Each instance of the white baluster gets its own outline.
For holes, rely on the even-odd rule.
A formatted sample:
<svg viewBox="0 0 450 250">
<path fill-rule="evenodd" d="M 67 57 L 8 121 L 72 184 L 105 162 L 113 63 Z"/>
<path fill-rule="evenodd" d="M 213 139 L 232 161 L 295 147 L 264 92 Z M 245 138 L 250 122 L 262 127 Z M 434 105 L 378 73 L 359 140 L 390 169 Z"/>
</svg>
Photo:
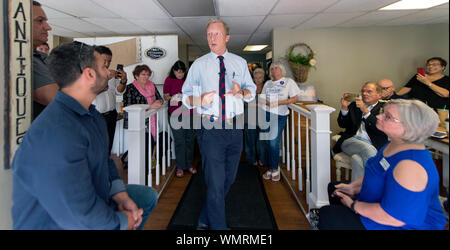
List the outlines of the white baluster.
<svg viewBox="0 0 450 250">
<path fill-rule="evenodd" d="M 302 113 L 298 112 L 298 163 L 299 161 L 298 168 L 298 187 L 300 191 L 303 191 L 303 185 L 302 168 L 302 160 L 301 149 L 302 145 L 301 134 L 301 114 Z"/>
<path fill-rule="evenodd" d="M 305 120 L 306 128 L 305 126 L 306 138 L 306 161 L 306 167 L 305 165 L 306 171 L 306 188 L 307 202 L 308 200 L 309 194 L 311 191 L 310 184 L 311 186 L 310 171 L 310 159 L 309 144 L 310 140 L 309 135 L 309 121 L 308 117 L 304 117 L 306 118 Z"/>
<path fill-rule="evenodd" d="M 156 112 L 156 183 L 155 181 L 156 186 L 159 186 L 160 180 L 160 173 L 159 156 L 159 122 L 158 122 L 160 118 L 159 117 L 159 112 Z"/>
<path fill-rule="evenodd" d="M 296 172 L 295 169 L 295 138 L 294 133 L 295 127 L 294 123 L 295 113 L 293 110 L 291 113 L 292 116 L 291 121 L 291 145 L 292 151 L 291 155 L 292 159 L 291 158 L 292 174 L 292 180 L 294 180 L 296 179 L 295 172 Z"/>
<path fill-rule="evenodd" d="M 148 166 L 146 166 L 148 169 L 147 182 L 149 187 L 152 187 L 153 180 L 152 169 L 153 162 L 152 161 L 152 138 L 151 127 L 152 115 L 151 115 L 148 117 L 149 121 L 148 125 L 149 123 L 148 144 L 148 152 L 147 156 Z"/>
<path fill-rule="evenodd" d="M 287 148 L 286 152 L 287 164 L 286 162 L 287 170 L 288 171 L 290 171 L 290 146 L 289 129 L 289 122 L 290 118 L 288 114 L 287 118 L 285 132 L 286 130 L 286 148 Z"/>
<path fill-rule="evenodd" d="M 162 161 L 162 175 L 165 176 L 166 172 L 166 157 L 165 150 L 166 150 L 165 146 L 166 142 L 165 143 L 166 135 L 166 116 L 167 112 L 166 108 L 161 108 L 162 114 L 163 138 L 163 144 Z"/>
<path fill-rule="evenodd" d="M 136 184 L 145 185 L 145 111 L 148 105 L 132 105 L 124 108 L 124 109 L 128 114 L 128 181 L 129 184 Z"/>
<path fill-rule="evenodd" d="M 311 188 L 308 199 L 310 208 L 315 207 L 320 207 L 328 204 L 328 195 L 327 186 L 330 181 L 330 133 L 331 135 L 330 126 L 330 114 L 336 109 L 323 105 L 306 105 L 311 111 L 311 159 L 312 157 L 311 166 L 312 164 L 311 173 Z"/>
</svg>

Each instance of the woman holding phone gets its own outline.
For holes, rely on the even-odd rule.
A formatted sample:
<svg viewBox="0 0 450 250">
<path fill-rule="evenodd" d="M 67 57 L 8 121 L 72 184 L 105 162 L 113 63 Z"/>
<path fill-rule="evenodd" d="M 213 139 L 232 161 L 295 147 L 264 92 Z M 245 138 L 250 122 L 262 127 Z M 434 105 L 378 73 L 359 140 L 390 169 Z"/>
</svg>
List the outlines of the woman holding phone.
<svg viewBox="0 0 450 250">
<path fill-rule="evenodd" d="M 445 60 L 439 57 L 432 57 L 426 61 L 425 75 L 418 67 L 418 73 L 410 79 L 408 83 L 396 93 L 401 96 L 407 94 L 409 99 L 417 99 L 422 101 L 434 109 L 441 109 L 445 106 L 449 107 L 449 77 L 443 74 L 447 64 Z"/>
</svg>

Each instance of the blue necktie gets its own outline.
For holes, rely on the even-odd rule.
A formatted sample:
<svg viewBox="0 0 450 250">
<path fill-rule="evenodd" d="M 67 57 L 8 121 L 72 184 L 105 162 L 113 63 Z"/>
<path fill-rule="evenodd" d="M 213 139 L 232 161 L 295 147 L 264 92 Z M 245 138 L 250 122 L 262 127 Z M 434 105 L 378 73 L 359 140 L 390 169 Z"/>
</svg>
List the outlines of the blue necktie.
<svg viewBox="0 0 450 250">
<path fill-rule="evenodd" d="M 222 56 L 218 56 L 219 61 L 220 59 L 220 64 L 219 83 L 219 95 L 221 99 L 222 113 L 221 111 L 222 117 L 222 124 L 224 124 L 225 118 L 226 117 L 225 112 L 225 71 L 226 71 L 223 60 L 225 58 Z"/>
</svg>

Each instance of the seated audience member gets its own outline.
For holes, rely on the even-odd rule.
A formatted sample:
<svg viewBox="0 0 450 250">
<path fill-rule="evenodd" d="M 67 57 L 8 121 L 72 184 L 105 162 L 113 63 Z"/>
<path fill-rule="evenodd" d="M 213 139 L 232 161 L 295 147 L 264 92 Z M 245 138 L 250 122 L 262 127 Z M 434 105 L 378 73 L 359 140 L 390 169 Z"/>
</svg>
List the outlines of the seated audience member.
<svg viewBox="0 0 450 250">
<path fill-rule="evenodd" d="M 381 97 L 381 89 L 375 82 L 366 82 L 361 89 L 361 97 L 356 97 L 354 101 L 347 100 L 348 93 L 345 93 L 341 99 L 341 110 L 338 117 L 338 125 L 345 130 L 335 145 L 333 149 L 335 153 L 343 152 L 347 154 L 351 157 L 352 171 L 352 180 L 356 180 L 362 176 L 364 171 L 364 167 L 368 159 L 376 155 L 377 151 L 387 142 L 387 136 L 376 127 L 376 115 L 378 115 L 382 107 L 383 103 L 379 101 Z"/>
<path fill-rule="evenodd" d="M 245 153 L 246 160 L 250 165 L 257 166 L 263 166 L 267 163 L 265 149 L 265 141 L 260 140 L 259 136 L 261 131 L 260 127 L 258 125 L 258 98 L 263 88 L 265 75 L 265 71 L 261 68 L 256 68 L 253 72 L 253 79 L 256 86 L 256 96 L 254 100 L 250 103 L 244 102 L 244 112 L 245 116 L 244 123 L 244 131 Z M 249 112 L 254 113 L 249 116 Z"/>
<path fill-rule="evenodd" d="M 49 46 L 47 42 L 45 42 L 43 43 L 36 48 L 36 50 L 41 52 L 47 55 L 49 54 L 49 50 L 50 50 Z"/>
<path fill-rule="evenodd" d="M 49 69 L 59 88 L 54 99 L 31 125 L 14 157 L 12 165 L 13 173 L 12 216 L 14 229 L 42 229 L 46 230 L 57 229 L 141 229 L 157 202 L 157 193 L 153 188 L 139 185 L 124 185 L 118 174 L 117 168 L 108 151 L 108 138 L 106 124 L 102 116 L 91 103 L 97 94 L 106 87 L 109 72 L 100 54 L 91 46 L 77 42 L 64 44 L 54 49 L 49 56 Z"/>
<path fill-rule="evenodd" d="M 407 229 L 430 230 L 443 230 L 447 222 L 439 200 L 439 176 L 431 154 L 423 143 L 436 129 L 439 122 L 438 115 L 429 107 L 420 101 L 414 100 L 397 99 L 387 102 L 383 111 L 377 117 L 377 128 L 389 136 L 391 141 L 382 147 L 374 158 L 368 159 L 364 176 L 349 184 L 337 183 L 330 183 L 328 187 L 330 205 L 319 209 L 319 229 L 332 230 L 346 229 L 371 230 Z"/>
<path fill-rule="evenodd" d="M 422 101 L 432 108 L 437 109 L 441 109 L 445 106 L 449 107 L 449 77 L 443 74 L 443 72 L 447 64 L 445 60 L 439 57 L 434 57 L 427 60 L 426 64 L 425 75 L 417 74 L 411 78 L 407 84 L 401 89 L 396 93 L 399 95 L 403 95 L 408 94 L 408 99 L 417 99 Z"/>
<path fill-rule="evenodd" d="M 111 69 L 108 79 L 108 83 L 107 87 L 100 93 L 96 97 L 92 103 L 96 108 L 103 116 L 106 122 L 107 126 L 109 141 L 109 151 L 111 152 L 114 140 L 114 136 L 116 128 L 118 114 L 116 108 L 116 96 L 121 96 L 125 89 L 127 81 L 127 74 L 121 69 L 116 71 Z M 112 60 L 112 51 L 108 47 L 104 46 L 96 46 L 95 49 L 102 57 L 104 60 L 107 68 L 109 68 Z"/>
<path fill-rule="evenodd" d="M 383 78 L 383 79 L 378 80 L 377 84 L 381 87 L 382 92 L 381 93 L 381 99 L 385 101 L 393 99 L 404 98 L 400 96 L 395 92 L 395 87 L 393 83 L 390 79 Z"/>
</svg>

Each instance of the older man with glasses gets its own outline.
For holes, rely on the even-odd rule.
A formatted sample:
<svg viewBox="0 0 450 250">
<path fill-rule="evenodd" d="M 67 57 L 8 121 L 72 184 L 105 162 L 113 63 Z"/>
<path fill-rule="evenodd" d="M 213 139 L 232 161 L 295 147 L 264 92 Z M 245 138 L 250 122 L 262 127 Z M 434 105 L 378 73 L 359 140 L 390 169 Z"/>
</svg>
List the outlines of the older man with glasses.
<svg viewBox="0 0 450 250">
<path fill-rule="evenodd" d="M 381 88 L 374 82 L 366 82 L 361 89 L 361 97 L 357 97 L 353 100 L 348 100 L 348 93 L 345 93 L 341 99 L 341 110 L 338 117 L 338 125 L 345 130 L 335 145 L 333 149 L 335 153 L 343 152 L 351 156 L 352 174 L 352 182 L 364 175 L 364 169 L 368 159 L 376 155 L 378 150 L 386 143 L 388 139 L 386 135 L 376 127 L 377 118 L 376 118 L 384 104 L 379 101 L 381 98 Z"/>
<path fill-rule="evenodd" d="M 396 89 L 393 83 L 390 79 L 384 78 L 379 80 L 378 80 L 377 84 L 381 87 L 381 99 L 385 101 L 393 99 L 397 99 L 402 98 L 404 97 L 397 95 L 396 91 L 394 90 Z"/>
</svg>

